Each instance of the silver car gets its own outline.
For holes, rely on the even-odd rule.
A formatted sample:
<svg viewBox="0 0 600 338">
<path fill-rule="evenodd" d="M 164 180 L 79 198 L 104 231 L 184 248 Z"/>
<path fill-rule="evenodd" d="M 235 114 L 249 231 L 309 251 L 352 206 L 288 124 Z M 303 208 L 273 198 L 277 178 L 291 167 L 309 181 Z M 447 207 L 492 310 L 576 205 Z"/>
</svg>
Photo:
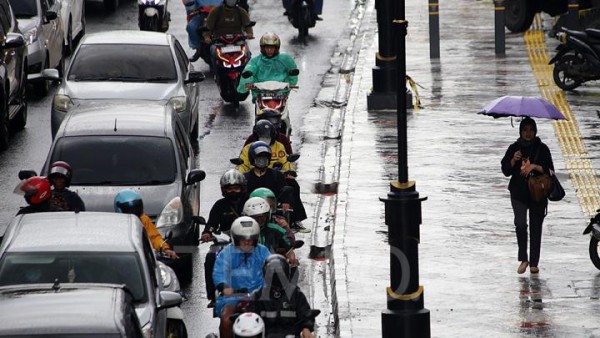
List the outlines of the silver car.
<svg viewBox="0 0 600 338">
<path fill-rule="evenodd" d="M 43 69 L 55 68 L 61 75 L 64 67 L 63 51 L 64 37 L 62 20 L 59 15 L 61 10 L 60 3 L 56 0 L 10 0 L 11 6 L 19 24 L 19 26 L 25 37 L 28 48 L 28 80 L 34 87 L 37 93 L 42 96 L 46 95 L 48 91 L 48 82 L 43 78 L 42 73 Z"/>
<path fill-rule="evenodd" d="M 96 283 L 125 284 L 132 293 L 138 319 L 145 337 L 165 337 L 167 328 L 167 308 L 178 305 L 182 301 L 181 294 L 164 290 L 160 269 L 150 242 L 139 219 L 134 215 L 114 213 L 80 212 L 52 212 L 18 215 L 12 220 L 6 231 L 0 247 L 0 286 L 24 284 L 57 283 Z"/>
<path fill-rule="evenodd" d="M 185 280 L 191 277 L 192 265 L 191 255 L 186 255 L 184 251 L 191 252 L 198 243 L 200 232 L 198 220 L 200 209 L 200 181 L 204 179 L 205 172 L 197 168 L 197 159 L 181 120 L 169 104 L 141 101 L 108 105 L 104 103 L 95 102 L 75 109 L 68 114 L 57 133 L 41 173 L 47 175 L 51 164 L 56 161 L 65 161 L 72 166 L 71 189 L 78 193 L 89 211 L 114 211 L 114 198 L 119 191 L 129 188 L 139 191 L 144 201 L 144 211 L 152 219 L 163 236 L 172 235 L 171 243 L 181 257 L 173 267 L 180 277 Z"/>
<path fill-rule="evenodd" d="M 186 129 L 193 139 L 197 137 L 198 129 L 199 81 L 204 80 L 204 75 L 194 70 L 178 40 L 172 34 L 138 31 L 111 31 L 85 35 L 76 50 L 64 78 L 53 100 L 51 115 L 51 124 L 55 130 L 69 111 L 76 106 L 84 105 L 91 100 L 104 100 L 108 103 L 124 99 L 157 101 L 168 104 L 180 115 Z M 62 80 L 59 73 L 48 69 L 44 74 L 47 79 Z"/>
</svg>

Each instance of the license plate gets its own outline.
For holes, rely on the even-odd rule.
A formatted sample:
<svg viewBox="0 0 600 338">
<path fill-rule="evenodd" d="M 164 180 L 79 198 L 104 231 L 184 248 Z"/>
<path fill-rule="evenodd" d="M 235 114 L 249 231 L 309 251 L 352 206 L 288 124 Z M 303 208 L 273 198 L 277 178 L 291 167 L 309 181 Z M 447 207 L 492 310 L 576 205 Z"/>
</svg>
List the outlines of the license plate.
<svg viewBox="0 0 600 338">
<path fill-rule="evenodd" d="M 231 45 L 233 46 L 225 46 L 221 48 L 221 52 L 223 53 L 227 53 L 240 52 L 241 50 L 241 46 Z"/>
</svg>

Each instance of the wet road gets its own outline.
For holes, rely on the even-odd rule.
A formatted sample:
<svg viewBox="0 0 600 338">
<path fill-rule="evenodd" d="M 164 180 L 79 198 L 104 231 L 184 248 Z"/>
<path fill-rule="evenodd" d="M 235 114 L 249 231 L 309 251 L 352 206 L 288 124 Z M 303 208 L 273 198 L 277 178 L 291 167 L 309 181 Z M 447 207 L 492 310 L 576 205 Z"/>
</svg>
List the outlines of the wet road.
<svg viewBox="0 0 600 338">
<path fill-rule="evenodd" d="M 282 40 L 282 50 L 291 54 L 296 61 L 301 73 L 299 83 L 300 89 L 292 93 L 289 103 L 293 128 L 292 143 L 295 151 L 302 152 L 304 114 L 313 104 L 314 98 L 320 89 L 323 76 L 331 67 L 331 58 L 338 41 L 338 37 L 345 28 L 350 10 L 354 5 L 354 0 L 347 0 L 326 3 L 323 16 L 325 20 L 312 29 L 306 45 L 296 40 L 296 32 L 283 14 L 280 0 L 250 1 L 251 19 L 257 22 L 254 31 L 257 38 L 249 43 L 252 53 L 258 53 L 258 38 L 267 31 L 277 32 Z M 201 214 L 206 217 L 214 201 L 221 197 L 218 181 L 222 173 L 233 167 L 227 159 L 237 156 L 245 139 L 252 131 L 254 108 L 250 100 L 242 103 L 237 112 L 233 107 L 222 102 L 207 65 L 200 60 L 194 64 L 197 69 L 205 72 L 207 79 L 200 84 L 201 96 L 199 119 L 200 168 L 206 171 L 207 177 L 202 183 Z M 11 193 L 18 181 L 17 174 L 20 169 L 27 168 L 39 170 L 45 159 L 50 143 L 50 107 L 56 87 L 54 86 L 46 97 L 30 98 L 27 128 L 14 136 L 8 150 L 0 154 L 0 189 L 5 192 L 0 195 L 0 233 L 4 232 L 6 226 L 23 202 L 21 197 Z M 202 244 L 195 259 L 194 281 L 184 289 L 189 299 L 183 306 L 190 337 L 202 337 L 217 330 L 218 320 L 212 318 L 208 310 L 204 285 L 203 260 L 209 245 Z M 116 29 L 137 29 L 137 6 L 135 1 L 123 1 L 115 13 L 109 14 L 104 12 L 101 2 L 86 1 L 87 33 Z M 185 11 L 181 1 L 171 0 L 169 6 L 172 19 L 169 32 L 177 37 L 190 56 L 194 53 L 187 47 L 187 34 L 185 30 Z M 304 249 L 302 259 L 306 259 L 308 249 Z"/>
</svg>

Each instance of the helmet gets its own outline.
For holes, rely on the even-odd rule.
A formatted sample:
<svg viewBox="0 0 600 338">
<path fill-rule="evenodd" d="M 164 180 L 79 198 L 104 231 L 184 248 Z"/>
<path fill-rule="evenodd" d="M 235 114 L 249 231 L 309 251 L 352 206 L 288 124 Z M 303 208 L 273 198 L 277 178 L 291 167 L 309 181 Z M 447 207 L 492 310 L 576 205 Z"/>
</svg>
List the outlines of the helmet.
<svg viewBox="0 0 600 338">
<path fill-rule="evenodd" d="M 280 44 L 281 46 L 281 41 L 279 37 L 274 33 L 268 32 L 270 33 L 266 33 L 261 37 L 260 42 L 260 49 L 262 54 L 266 56 L 266 53 L 264 47 L 267 46 L 273 46 L 275 47 L 275 51 L 274 56 L 278 54 L 279 54 Z"/>
<path fill-rule="evenodd" d="M 224 188 L 227 186 L 231 186 L 238 185 L 241 187 L 241 193 L 244 194 L 246 190 L 246 184 L 247 184 L 245 176 L 236 169 L 231 169 L 224 173 L 220 180 L 221 192 L 224 197 L 228 197 L 230 195 L 225 192 Z M 235 196 L 230 196 L 233 197 Z"/>
<path fill-rule="evenodd" d="M 271 254 L 265 261 L 263 267 L 263 275 L 266 284 L 271 286 L 278 287 L 283 287 L 290 282 L 290 266 L 286 258 L 279 254 Z M 284 283 L 280 278 L 285 278 L 286 280 Z"/>
<path fill-rule="evenodd" d="M 252 217 L 253 218 L 262 216 L 265 217 L 264 221 L 259 222 L 260 227 L 266 225 L 271 218 L 271 207 L 265 199 L 261 197 L 250 197 L 245 203 L 242 212 L 243 215 Z"/>
<path fill-rule="evenodd" d="M 256 122 L 253 128 L 253 133 L 258 140 L 264 141 L 268 139 L 270 140 L 269 144 L 273 144 L 276 140 L 277 135 L 277 131 L 273 124 L 269 121 L 265 119 Z"/>
<path fill-rule="evenodd" d="M 272 123 L 272 124 L 278 132 L 281 128 L 281 123 L 282 115 L 280 111 L 276 109 L 268 108 L 263 108 L 257 112 L 256 119 L 256 123 L 261 120 L 267 120 Z"/>
<path fill-rule="evenodd" d="M 252 312 L 246 312 L 237 317 L 233 325 L 233 330 L 234 338 L 242 337 L 247 338 L 265 338 L 264 330 L 265 326 L 263 321 L 261 317 L 257 314 Z"/>
<path fill-rule="evenodd" d="M 72 174 L 71 166 L 66 162 L 62 161 L 55 161 L 50 167 L 50 171 L 48 177 L 51 180 L 54 175 L 61 175 L 65 177 L 65 186 L 67 187 L 70 185 Z"/>
<path fill-rule="evenodd" d="M 270 145 L 262 141 L 255 141 L 257 142 L 253 142 L 249 149 L 249 160 L 251 165 L 256 166 L 256 157 L 262 154 L 268 154 L 269 158 L 269 162 L 270 162 L 271 156 L 271 150 Z"/>
<path fill-rule="evenodd" d="M 234 244 L 235 246 L 239 246 L 239 241 L 245 239 L 250 239 L 254 241 L 254 246 L 258 245 L 258 240 L 260 232 L 260 228 L 257 222 L 253 218 L 246 216 L 241 216 L 234 220 L 231 227 L 230 231 L 233 238 Z"/>
<path fill-rule="evenodd" d="M 223 2 L 226 6 L 231 7 L 233 7 L 237 5 L 239 1 L 240 0 L 224 0 Z"/>
<path fill-rule="evenodd" d="M 259 197 L 264 199 L 269 203 L 270 207 L 271 213 L 275 213 L 276 211 L 277 206 L 277 202 L 275 194 L 270 189 L 262 187 L 263 188 L 258 188 L 253 191 L 249 196 L 250 198 L 255 197 Z"/>
<path fill-rule="evenodd" d="M 124 189 L 117 194 L 114 199 L 114 206 L 115 212 L 122 213 L 130 214 L 134 214 L 139 217 L 143 214 L 143 201 L 141 195 L 137 192 L 131 189 Z"/>
<path fill-rule="evenodd" d="M 25 199 L 29 205 L 35 205 L 40 204 L 46 201 L 51 198 L 52 194 L 51 189 L 51 185 L 48 179 L 44 177 L 38 176 L 33 176 L 24 181 L 24 183 L 20 186 L 20 190 L 24 193 Z"/>
</svg>

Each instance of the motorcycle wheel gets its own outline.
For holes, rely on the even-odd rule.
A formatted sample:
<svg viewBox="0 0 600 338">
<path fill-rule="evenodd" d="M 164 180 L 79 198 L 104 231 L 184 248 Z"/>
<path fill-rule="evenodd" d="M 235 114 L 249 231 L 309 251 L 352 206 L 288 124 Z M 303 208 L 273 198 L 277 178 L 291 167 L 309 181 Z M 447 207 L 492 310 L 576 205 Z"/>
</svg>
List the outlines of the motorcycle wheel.
<svg viewBox="0 0 600 338">
<path fill-rule="evenodd" d="M 187 338 L 187 330 L 185 325 L 183 321 L 177 320 L 167 320 L 167 333 L 166 337 L 169 338 Z"/>
<path fill-rule="evenodd" d="M 553 77 L 554 81 L 558 87 L 564 90 L 572 90 L 580 86 L 582 82 L 581 79 L 577 79 L 566 76 L 566 70 L 571 67 L 578 66 L 583 64 L 583 60 L 576 56 L 572 54 L 568 54 L 559 59 L 555 65 L 553 72 Z"/>
<path fill-rule="evenodd" d="M 598 243 L 599 245 L 599 240 L 594 237 L 590 237 L 589 251 L 589 255 L 592 262 L 596 268 L 600 270 L 600 260 L 599 251 L 600 249 Z"/>
<path fill-rule="evenodd" d="M 537 10 L 535 1 L 525 0 L 507 0 L 505 3 L 505 9 L 504 13 L 505 19 L 505 26 L 512 32 L 516 33 L 526 31 L 531 25 Z"/>
<path fill-rule="evenodd" d="M 159 32 L 160 30 L 160 24 L 158 16 L 153 16 L 151 17 L 141 21 L 140 30 L 145 31 L 154 31 Z"/>
<path fill-rule="evenodd" d="M 310 17 L 309 9 L 306 7 L 302 7 L 298 16 L 298 21 L 297 25 L 298 27 L 299 39 L 303 42 L 305 41 L 307 36 L 308 36 L 308 29 Z"/>
</svg>

